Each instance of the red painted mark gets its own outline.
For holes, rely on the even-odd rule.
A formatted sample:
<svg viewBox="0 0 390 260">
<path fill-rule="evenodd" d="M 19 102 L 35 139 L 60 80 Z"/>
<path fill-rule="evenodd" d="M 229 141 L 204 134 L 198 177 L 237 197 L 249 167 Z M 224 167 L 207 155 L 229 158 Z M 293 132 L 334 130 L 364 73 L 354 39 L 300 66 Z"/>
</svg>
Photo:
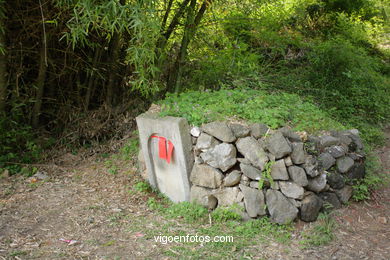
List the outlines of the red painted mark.
<svg viewBox="0 0 390 260">
<path fill-rule="evenodd" d="M 159 142 L 158 144 L 159 154 L 159 158 L 166 160 L 168 164 L 171 162 L 172 155 L 174 148 L 174 147 L 171 141 L 168 140 L 164 137 L 153 135 L 152 138 L 158 138 Z M 167 148 L 167 142 L 168 144 L 168 151 Z"/>
</svg>

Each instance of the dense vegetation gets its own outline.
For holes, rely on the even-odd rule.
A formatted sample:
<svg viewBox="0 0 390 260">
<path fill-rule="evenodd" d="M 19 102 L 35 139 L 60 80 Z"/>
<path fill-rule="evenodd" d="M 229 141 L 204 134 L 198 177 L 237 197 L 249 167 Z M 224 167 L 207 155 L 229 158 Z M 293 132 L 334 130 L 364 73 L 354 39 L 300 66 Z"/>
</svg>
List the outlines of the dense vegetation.
<svg viewBox="0 0 390 260">
<path fill-rule="evenodd" d="M 390 121 L 389 38 L 389 7 L 384 0 L 242 0 L 214 0 L 97 0 L 66 0 L 14 1 L 0 0 L 0 168 L 8 167 L 16 172 L 21 168 L 14 162 L 30 163 L 39 159 L 42 150 L 53 144 L 55 139 L 75 145 L 112 138 L 117 133 L 114 121 L 125 112 L 133 116 L 170 93 L 164 102 L 169 108 L 163 113 L 184 115 L 197 124 L 215 118 L 234 115 L 254 121 L 262 121 L 274 127 L 289 124 L 301 130 L 315 131 L 321 129 L 352 127 L 359 128 L 369 143 L 380 143 L 380 126 Z M 85 128 L 96 128 L 90 135 Z M 209 114 L 202 116 L 206 108 Z"/>
</svg>

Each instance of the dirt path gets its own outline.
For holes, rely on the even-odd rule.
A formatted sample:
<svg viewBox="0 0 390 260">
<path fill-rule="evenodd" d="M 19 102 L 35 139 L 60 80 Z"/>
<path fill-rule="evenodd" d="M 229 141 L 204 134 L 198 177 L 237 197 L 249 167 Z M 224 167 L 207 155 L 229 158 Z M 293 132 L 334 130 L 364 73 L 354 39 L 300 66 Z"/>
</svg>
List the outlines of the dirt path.
<svg viewBox="0 0 390 260">
<path fill-rule="evenodd" d="M 87 161 L 79 161 L 70 155 L 65 155 L 60 166 L 47 171 L 50 177 L 48 181 L 31 183 L 31 180 L 20 177 L 0 178 L 0 259 L 175 259 L 165 252 L 177 253 L 173 247 L 156 243 L 150 234 L 164 226 L 169 232 L 186 229 L 186 232 L 196 232 L 188 225 L 183 225 L 178 221 L 161 217 L 147 206 L 147 200 L 150 195 L 133 192 L 132 187 L 140 178 L 131 166 L 125 167 L 117 174 L 108 174 L 106 166 L 96 158 L 91 158 Z M 263 259 L 390 259 L 390 189 L 387 185 L 376 192 L 376 199 L 360 203 L 353 203 L 337 212 L 336 219 L 339 225 L 335 232 L 336 238 L 330 245 L 303 250 L 299 246 L 299 234 L 288 246 L 273 242 L 265 246 L 257 245 L 251 247 L 251 255 L 246 254 L 246 249 L 232 250 L 232 258 Z M 387 145 L 378 151 L 386 174 L 390 174 L 390 128 L 387 132 Z M 78 240 L 76 244 L 72 245 L 59 241 L 60 238 Z M 302 223 L 298 223 L 297 227 L 302 228 Z"/>
</svg>

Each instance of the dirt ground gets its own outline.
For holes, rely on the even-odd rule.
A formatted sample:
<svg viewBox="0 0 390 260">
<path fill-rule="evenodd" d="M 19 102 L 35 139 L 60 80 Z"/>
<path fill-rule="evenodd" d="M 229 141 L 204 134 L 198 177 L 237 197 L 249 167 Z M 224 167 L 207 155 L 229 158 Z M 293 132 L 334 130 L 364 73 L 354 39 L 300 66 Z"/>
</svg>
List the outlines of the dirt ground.
<svg viewBox="0 0 390 260">
<path fill-rule="evenodd" d="M 36 181 L 18 176 L 4 177 L 0 179 L 0 259 L 177 259 L 179 254 L 172 247 L 155 242 L 149 234 L 164 225 L 173 230 L 182 225 L 178 221 L 165 219 L 147 206 L 147 194 L 143 195 L 131 191 L 132 186 L 140 180 L 134 167 L 124 165 L 118 174 L 108 174 L 102 159 L 95 155 L 85 160 L 68 153 L 58 159 L 55 164 L 41 167 L 50 177 L 47 181 Z M 352 203 L 337 212 L 335 217 L 338 224 L 335 233 L 336 238 L 329 245 L 307 249 L 298 246 L 299 235 L 289 244 L 270 243 L 265 247 L 260 246 L 252 248 L 252 257 L 245 257 L 244 253 L 236 252 L 232 258 L 253 259 L 390 259 L 390 187 L 387 185 L 377 190 L 371 200 L 359 203 Z M 390 174 L 390 129 L 387 129 L 387 145 L 378 150 L 386 174 Z M 299 222 L 295 225 L 297 232 L 311 224 Z M 75 244 L 71 245 L 59 239 L 76 240 Z M 170 250 L 175 257 L 163 253 Z"/>
</svg>

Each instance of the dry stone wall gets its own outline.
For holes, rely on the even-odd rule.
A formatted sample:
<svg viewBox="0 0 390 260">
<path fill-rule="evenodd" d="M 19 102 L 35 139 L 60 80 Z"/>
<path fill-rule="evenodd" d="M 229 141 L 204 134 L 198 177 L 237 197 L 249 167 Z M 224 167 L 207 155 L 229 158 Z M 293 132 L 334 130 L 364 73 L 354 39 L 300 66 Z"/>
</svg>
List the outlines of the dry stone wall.
<svg viewBox="0 0 390 260">
<path fill-rule="evenodd" d="M 286 127 L 276 130 L 269 129 L 266 125 L 258 123 L 247 126 L 242 124 L 222 122 L 213 122 L 200 127 L 192 127 L 191 132 L 195 162 L 190 176 L 191 188 L 191 200 L 211 209 L 222 206 L 240 205 L 243 210 L 239 212 L 244 219 L 256 218 L 267 215 L 276 223 L 287 223 L 299 218 L 307 222 L 316 220 L 320 211 L 328 207 L 339 208 L 349 200 L 352 194 L 352 180 L 363 178 L 365 173 L 363 146 L 357 130 L 336 131 L 320 136 L 308 136 L 305 132 L 297 133 Z"/>
</svg>

